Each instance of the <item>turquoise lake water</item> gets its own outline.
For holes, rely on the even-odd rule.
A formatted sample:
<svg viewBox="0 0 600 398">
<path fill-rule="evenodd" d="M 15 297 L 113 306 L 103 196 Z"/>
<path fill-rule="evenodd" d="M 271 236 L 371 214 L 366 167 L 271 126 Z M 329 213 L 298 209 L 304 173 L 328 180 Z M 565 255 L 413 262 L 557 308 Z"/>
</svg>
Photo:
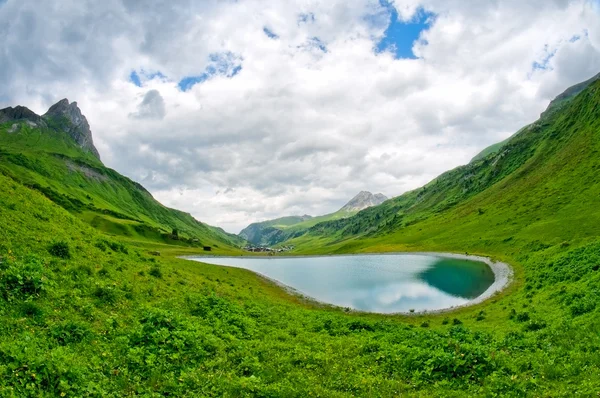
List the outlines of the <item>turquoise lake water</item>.
<svg viewBox="0 0 600 398">
<path fill-rule="evenodd" d="M 248 269 L 276 280 L 295 289 L 301 293 L 322 302 L 363 311 L 382 313 L 389 313 L 445 309 L 466 303 L 482 294 L 494 281 L 494 275 L 489 266 L 481 262 L 439 256 L 415 254 L 325 256 L 288 258 L 268 257 L 195 257 L 189 259 L 206 263 Z"/>
</svg>

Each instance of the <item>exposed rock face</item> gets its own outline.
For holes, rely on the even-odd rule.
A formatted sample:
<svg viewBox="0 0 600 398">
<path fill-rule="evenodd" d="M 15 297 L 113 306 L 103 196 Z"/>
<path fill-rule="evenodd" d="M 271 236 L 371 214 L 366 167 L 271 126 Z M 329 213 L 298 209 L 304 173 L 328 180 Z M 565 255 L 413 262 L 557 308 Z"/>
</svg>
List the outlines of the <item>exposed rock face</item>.
<svg viewBox="0 0 600 398">
<path fill-rule="evenodd" d="M 378 205 L 382 203 L 388 199 L 386 196 L 380 193 L 374 195 L 367 191 L 362 191 L 348 202 L 340 211 L 353 212 L 362 210 L 366 208 Z"/>
<path fill-rule="evenodd" d="M 51 107 L 43 116 L 43 118 L 48 119 L 52 118 L 60 120 L 60 118 L 64 118 L 68 123 L 63 124 L 62 128 L 82 149 L 90 151 L 94 156 L 100 159 L 99 154 L 94 145 L 91 130 L 87 120 L 78 107 L 76 102 L 69 103 L 68 99 L 63 99 Z"/>
<path fill-rule="evenodd" d="M 68 99 L 64 99 L 53 105 L 42 117 L 25 107 L 21 106 L 11 107 L 0 109 L 0 123 L 15 122 L 25 122 L 33 127 L 48 127 L 48 122 L 52 122 L 51 127 L 56 127 L 65 132 L 83 149 L 92 153 L 96 158 L 100 159 L 99 154 L 94 145 L 91 131 L 87 120 L 78 107 L 76 102 L 69 103 Z M 12 125 L 8 132 L 14 133 L 18 131 L 19 125 Z"/>
<path fill-rule="evenodd" d="M 42 118 L 29 109 L 20 105 L 15 107 L 11 107 L 0 109 L 0 123 L 4 123 L 12 121 L 20 121 L 22 120 L 31 122 L 37 125 L 43 124 Z"/>
</svg>

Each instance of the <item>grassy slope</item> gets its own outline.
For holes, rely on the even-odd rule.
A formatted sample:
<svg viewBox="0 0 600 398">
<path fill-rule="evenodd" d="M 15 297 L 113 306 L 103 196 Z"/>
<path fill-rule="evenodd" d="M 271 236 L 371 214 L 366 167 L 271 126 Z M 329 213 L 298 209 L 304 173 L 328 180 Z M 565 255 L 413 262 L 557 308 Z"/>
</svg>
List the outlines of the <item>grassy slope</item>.
<svg viewBox="0 0 600 398">
<path fill-rule="evenodd" d="M 252 224 L 241 232 L 239 235 L 246 238 L 250 241 L 260 240 L 255 244 L 271 245 L 276 246 L 287 240 L 303 235 L 312 227 L 320 223 L 350 217 L 358 212 L 340 211 L 325 215 L 314 217 L 304 220 L 300 217 L 291 216 Z"/>
<path fill-rule="evenodd" d="M 173 229 L 177 229 L 181 237 L 200 240 L 195 245 L 238 245 L 242 243 L 240 239 L 199 222 L 186 213 L 164 207 L 159 203 L 140 185 L 114 171 L 103 166 L 101 162 L 74 145 L 66 134 L 49 129 L 33 128 L 22 122 L 17 132 L 9 133 L 12 122 L 0 126 L 0 172 L 20 182 L 38 189 L 58 203 L 98 229 L 110 235 L 120 235 L 135 241 L 180 244 L 185 242 L 169 239 Z"/>
<path fill-rule="evenodd" d="M 312 228 L 310 233 L 294 241 L 301 252 L 335 252 L 353 250 L 395 250 L 401 248 L 436 247 L 443 249 L 464 250 L 501 254 L 519 247 L 538 244 L 553 245 L 568 241 L 582 242 L 598 235 L 595 224 L 600 216 L 597 200 L 600 190 L 599 177 L 600 161 L 598 154 L 600 143 L 598 132 L 600 125 L 600 82 L 578 97 L 564 110 L 534 124 L 511 140 L 501 152 L 444 174 L 425 187 L 391 200 L 380 206 L 368 209 L 349 219 L 320 224 Z"/>
<path fill-rule="evenodd" d="M 598 195 L 600 86 L 577 98 L 570 109 L 557 118 L 519 138 L 515 148 L 535 148 L 516 158 L 506 155 L 490 169 L 486 159 L 469 171 L 473 176 L 454 188 L 452 171 L 432 184 L 380 208 L 396 212 L 390 216 L 372 209 L 359 213 L 333 238 L 325 236 L 304 242 L 303 251 L 353 251 L 429 249 L 476 252 L 502 258 L 514 264 L 518 277 L 509 290 L 480 305 L 445 314 L 408 317 L 353 313 L 306 303 L 247 271 L 193 263 L 166 256 L 155 258 L 134 247 L 109 239 L 39 193 L 0 175 L 0 390 L 6 396 L 165 396 L 283 396 L 290 397 L 397 396 L 596 396 L 600 391 L 600 239 L 598 232 Z M 379 213 L 381 222 L 365 236 L 344 235 L 356 220 L 376 220 Z M 70 247 L 71 259 L 51 255 L 47 249 L 58 242 Z M 315 239 L 327 246 L 317 248 Z"/>
<path fill-rule="evenodd" d="M 542 118 L 549 116 L 549 114 L 561 110 L 564 106 L 569 104 L 572 99 L 596 81 L 600 79 L 600 73 L 590 79 L 581 83 L 575 85 L 569 88 L 552 101 L 545 112 L 542 114 Z M 504 146 L 507 143 L 516 135 L 520 134 L 524 130 L 522 129 L 510 137 L 505 140 L 490 146 L 486 148 L 472 158 L 471 163 L 482 159 L 492 154 L 499 152 Z M 530 126 L 528 126 L 523 129 L 526 129 Z"/>
<path fill-rule="evenodd" d="M 0 379 L 0 390 L 6 396 L 128 396 L 282 396 L 291 397 L 396 396 L 401 393 L 417 396 L 513 395 L 570 396 L 576 392 L 590 395 L 600 390 L 600 346 L 598 304 L 600 241 L 582 249 L 559 246 L 542 251 L 530 251 L 514 257 L 528 274 L 508 292 L 485 304 L 444 315 L 405 317 L 347 313 L 341 310 L 318 306 L 286 294 L 283 290 L 245 270 L 198 264 L 169 257 L 152 257 L 134 247 L 109 239 L 37 192 L 0 175 Z M 52 256 L 47 249 L 59 241 L 69 246 L 71 258 Z"/>
</svg>

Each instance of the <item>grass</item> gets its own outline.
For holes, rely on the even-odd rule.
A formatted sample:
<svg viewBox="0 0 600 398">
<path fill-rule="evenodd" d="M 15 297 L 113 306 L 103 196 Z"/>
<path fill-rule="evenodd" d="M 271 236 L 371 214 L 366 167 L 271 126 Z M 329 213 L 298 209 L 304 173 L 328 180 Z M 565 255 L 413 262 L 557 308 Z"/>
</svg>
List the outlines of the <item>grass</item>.
<svg viewBox="0 0 600 398">
<path fill-rule="evenodd" d="M 233 250 L 243 244 L 242 239 L 197 221 L 189 214 L 162 206 L 141 186 L 111 169 L 104 167 L 100 161 L 88 153 L 81 151 L 65 133 L 48 128 L 32 127 L 24 122 L 17 123 L 19 127 L 17 132 L 10 133 L 13 122 L 0 126 L 0 173 L 37 190 L 56 203 L 104 233 L 144 242 L 150 241 L 199 247 L 204 246 L 226 246 Z M 175 238 L 171 235 L 174 228 L 180 232 L 179 237 Z"/>
<path fill-rule="evenodd" d="M 217 396 L 308 397 L 392 396 L 453 397 L 476 396 L 597 396 L 600 392 L 600 249 L 598 197 L 600 85 L 594 85 L 540 124 L 520 134 L 508 143 L 509 153 L 493 155 L 442 176 L 428 186 L 345 220 L 315 225 L 309 234 L 296 239 L 299 253 L 334 253 L 425 250 L 464 252 L 487 255 L 509 262 L 516 270 L 516 279 L 509 289 L 483 303 L 444 314 L 392 316 L 348 312 L 301 299 L 246 270 L 201 264 L 174 257 L 199 249 L 123 234 L 107 235 L 113 223 L 130 226 L 143 216 L 114 205 L 113 211 L 129 218 L 107 214 L 108 227 L 94 228 L 89 207 L 79 211 L 64 206 L 66 202 L 30 185 L 30 179 L 40 178 L 75 205 L 79 194 L 73 183 L 60 183 L 59 165 L 40 160 L 42 167 L 15 165 L 16 150 L 2 146 L 0 188 L 0 392 L 5 396 Z M 231 253 L 230 247 L 217 244 L 216 253 Z"/>
<path fill-rule="evenodd" d="M 0 176 L 0 251 L 4 260 L 0 266 L 0 285 L 5 295 L 0 301 L 0 390 L 16 396 L 126 396 L 130 395 L 219 396 L 396 396 L 535 395 L 569 396 L 578 391 L 583 395 L 598 392 L 600 376 L 597 289 L 600 273 L 593 267 L 600 262 L 600 242 L 578 248 L 555 247 L 524 256 L 516 265 L 528 274 L 508 291 L 484 304 L 441 315 L 389 316 L 353 313 L 304 301 L 246 270 L 219 267 L 176 259 L 172 251 L 155 258 L 147 250 L 108 238 L 35 191 Z M 48 248 L 57 243 L 70 249 L 68 258 Z M 43 213 L 48 221 L 40 222 L 36 214 Z"/>
</svg>

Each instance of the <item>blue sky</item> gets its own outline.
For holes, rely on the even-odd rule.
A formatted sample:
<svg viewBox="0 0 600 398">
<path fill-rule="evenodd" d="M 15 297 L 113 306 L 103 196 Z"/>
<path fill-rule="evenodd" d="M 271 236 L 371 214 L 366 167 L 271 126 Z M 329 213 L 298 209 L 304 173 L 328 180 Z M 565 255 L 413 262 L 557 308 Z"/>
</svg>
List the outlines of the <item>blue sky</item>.
<svg viewBox="0 0 600 398">
<path fill-rule="evenodd" d="M 263 31 L 267 36 L 268 37 L 272 39 L 277 39 L 280 37 L 270 29 L 264 26 Z"/>
<path fill-rule="evenodd" d="M 219 75 L 225 76 L 231 78 L 235 76 L 242 70 L 241 59 L 233 54 L 228 52 L 222 53 L 214 53 L 209 56 L 209 63 L 201 74 L 197 75 L 186 76 L 178 82 L 178 86 L 181 91 L 187 91 L 196 84 L 202 83 L 214 76 Z M 168 78 L 161 72 L 156 72 L 148 73 L 143 70 L 138 71 L 134 70 L 129 74 L 129 81 L 138 87 L 142 87 L 146 81 L 156 78 L 164 79 Z"/>
<path fill-rule="evenodd" d="M 421 32 L 429 29 L 434 20 L 435 15 L 424 10 L 420 9 L 412 20 L 406 22 L 399 19 L 398 13 L 391 3 L 381 0 L 382 6 L 386 7 L 389 13 L 390 21 L 383 38 L 377 45 L 377 52 L 392 51 L 397 59 L 416 59 L 412 49 L 414 42 L 419 39 Z"/>
<path fill-rule="evenodd" d="M 237 75 L 242 69 L 242 64 L 241 66 L 242 58 L 230 52 L 223 52 L 221 53 L 214 53 L 209 56 L 209 63 L 201 74 L 184 77 L 178 84 L 181 91 L 187 91 L 196 84 L 201 83 L 217 75 L 225 76 L 231 78 Z"/>
</svg>

